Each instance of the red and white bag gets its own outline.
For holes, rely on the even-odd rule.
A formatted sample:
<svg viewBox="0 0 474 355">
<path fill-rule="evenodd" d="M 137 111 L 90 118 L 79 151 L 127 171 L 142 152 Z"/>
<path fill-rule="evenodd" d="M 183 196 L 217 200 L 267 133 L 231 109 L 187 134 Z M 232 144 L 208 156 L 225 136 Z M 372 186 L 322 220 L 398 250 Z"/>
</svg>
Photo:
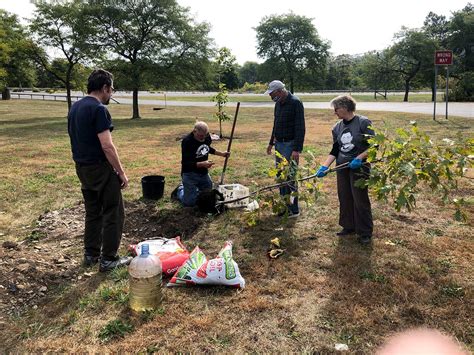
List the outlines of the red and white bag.
<svg viewBox="0 0 474 355">
<path fill-rule="evenodd" d="M 235 287 L 243 289 L 245 286 L 245 280 L 241 275 L 237 264 L 232 257 L 232 241 L 227 241 L 215 259 L 208 260 L 197 245 L 188 258 L 176 272 L 167 285 L 169 287 L 174 286 L 197 285 L 221 285 Z"/>
<path fill-rule="evenodd" d="M 185 246 L 181 243 L 179 235 L 177 237 L 169 239 L 165 238 L 143 241 L 135 245 L 130 245 L 129 248 L 135 255 L 141 255 L 141 248 L 143 244 L 149 244 L 149 253 L 158 256 L 162 264 L 162 271 L 165 276 L 170 276 L 174 274 L 183 263 L 187 260 L 190 255 Z"/>
</svg>

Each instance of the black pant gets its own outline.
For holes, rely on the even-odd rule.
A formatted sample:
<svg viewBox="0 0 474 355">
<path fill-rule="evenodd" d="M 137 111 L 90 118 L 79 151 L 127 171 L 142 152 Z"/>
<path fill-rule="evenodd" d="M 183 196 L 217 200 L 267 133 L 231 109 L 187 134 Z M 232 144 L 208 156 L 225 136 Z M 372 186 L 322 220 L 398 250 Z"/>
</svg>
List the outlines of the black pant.
<svg viewBox="0 0 474 355">
<path fill-rule="evenodd" d="M 76 172 L 82 185 L 81 188 L 85 203 L 86 214 L 85 219 L 84 245 L 85 255 L 96 256 L 101 255 L 104 260 L 114 260 L 117 254 L 121 239 L 124 222 L 124 208 L 120 185 L 120 179 L 114 171 L 111 165 L 107 161 L 92 165 L 86 165 L 76 164 Z"/>
<path fill-rule="evenodd" d="M 338 195 L 340 206 L 339 223 L 343 228 L 355 230 L 358 235 L 371 236 L 373 231 L 373 225 L 370 200 L 367 187 L 361 188 L 355 186 L 356 181 L 364 177 L 363 170 L 365 174 L 369 172 L 369 168 L 362 168 L 358 170 L 344 169 L 337 172 L 337 181 Z"/>
</svg>

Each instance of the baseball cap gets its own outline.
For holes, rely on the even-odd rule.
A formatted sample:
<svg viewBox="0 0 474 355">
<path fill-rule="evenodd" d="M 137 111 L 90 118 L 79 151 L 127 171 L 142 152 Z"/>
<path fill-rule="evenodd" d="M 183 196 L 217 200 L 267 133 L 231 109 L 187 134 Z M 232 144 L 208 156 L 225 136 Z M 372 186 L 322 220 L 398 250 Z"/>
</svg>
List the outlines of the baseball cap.
<svg viewBox="0 0 474 355">
<path fill-rule="evenodd" d="M 269 94 L 276 90 L 283 89 L 285 88 L 285 84 L 278 80 L 273 80 L 275 81 L 270 82 L 267 89 L 264 94 Z"/>
</svg>

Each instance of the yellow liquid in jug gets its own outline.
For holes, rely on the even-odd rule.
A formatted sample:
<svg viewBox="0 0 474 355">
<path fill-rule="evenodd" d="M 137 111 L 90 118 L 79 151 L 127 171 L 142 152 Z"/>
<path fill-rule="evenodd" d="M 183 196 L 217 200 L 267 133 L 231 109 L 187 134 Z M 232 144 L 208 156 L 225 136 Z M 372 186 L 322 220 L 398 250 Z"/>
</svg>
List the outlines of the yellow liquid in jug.
<svg viewBox="0 0 474 355">
<path fill-rule="evenodd" d="M 162 300 L 161 277 L 161 273 L 155 276 L 146 278 L 137 278 L 130 276 L 130 306 L 132 310 L 139 312 L 149 310 L 155 310 L 161 306 Z"/>
</svg>

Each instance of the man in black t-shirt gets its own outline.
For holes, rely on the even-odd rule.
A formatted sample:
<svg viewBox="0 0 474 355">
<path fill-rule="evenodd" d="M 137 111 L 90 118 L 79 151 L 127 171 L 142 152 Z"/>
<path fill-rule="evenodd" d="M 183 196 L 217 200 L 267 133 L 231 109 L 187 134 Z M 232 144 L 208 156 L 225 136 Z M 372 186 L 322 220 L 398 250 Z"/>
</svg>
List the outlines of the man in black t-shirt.
<svg viewBox="0 0 474 355">
<path fill-rule="evenodd" d="M 86 212 L 84 238 L 84 266 L 92 266 L 100 261 L 99 271 L 104 272 L 129 263 L 132 258 L 121 258 L 116 255 L 120 244 L 124 220 L 124 209 L 121 190 L 128 186 L 128 179 L 123 169 L 116 149 L 112 141 L 111 132 L 113 128 L 111 115 L 104 105 L 108 104 L 113 92 L 113 78 L 112 74 L 104 70 L 99 69 L 92 72 L 88 79 L 88 95 L 74 104 L 71 108 L 68 117 L 68 132 L 70 137 L 73 159 L 75 163 L 77 176 L 81 182 L 81 186 Z"/>
<path fill-rule="evenodd" d="M 182 183 L 177 190 L 177 198 L 186 206 L 195 206 L 199 191 L 212 188 L 212 181 L 208 173 L 208 169 L 215 163 L 208 159 L 208 154 L 212 154 L 224 157 L 230 156 L 230 152 L 220 152 L 211 147 L 212 142 L 207 124 L 199 120 L 195 125 L 193 131 L 186 136 L 182 142 L 182 157 L 181 166 Z"/>
</svg>

